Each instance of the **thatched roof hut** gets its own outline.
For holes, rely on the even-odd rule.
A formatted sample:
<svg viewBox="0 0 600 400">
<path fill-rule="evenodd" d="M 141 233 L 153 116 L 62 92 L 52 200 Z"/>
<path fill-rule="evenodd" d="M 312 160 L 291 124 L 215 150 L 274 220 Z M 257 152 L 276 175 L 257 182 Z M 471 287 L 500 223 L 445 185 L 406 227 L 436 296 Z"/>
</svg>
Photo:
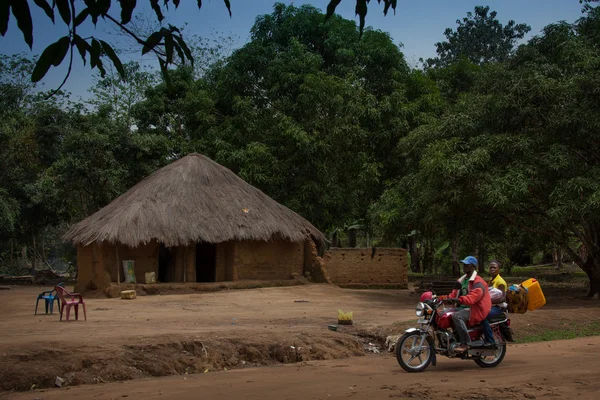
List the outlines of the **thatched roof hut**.
<svg viewBox="0 0 600 400">
<path fill-rule="evenodd" d="M 141 181 L 102 209 L 75 225 L 65 234 L 64 239 L 78 245 L 88 245 L 94 242 L 119 243 L 133 247 L 156 240 L 168 246 L 181 246 L 199 242 L 217 243 L 234 240 L 268 241 L 272 240 L 303 241 L 308 234 L 318 241 L 323 239 L 322 233 L 304 218 L 271 198 L 258 189 L 247 183 L 227 168 L 200 154 L 193 153 L 165 166 Z"/>
<path fill-rule="evenodd" d="M 111 281 L 119 281 L 119 259 L 136 258 L 136 277 L 139 270 L 159 272 L 159 246 L 172 250 L 187 248 L 181 267 L 182 272 L 172 271 L 166 275 L 170 281 L 186 281 L 186 268 L 191 274 L 194 269 L 193 250 L 197 265 L 200 251 L 206 259 L 206 249 L 199 251 L 198 244 L 217 246 L 212 250 L 213 264 L 219 269 L 219 256 L 222 260 L 222 280 L 236 279 L 235 263 L 240 263 L 240 251 L 254 249 L 261 243 L 263 253 L 278 252 L 282 251 L 264 247 L 265 243 L 298 243 L 303 245 L 308 240 L 322 244 L 324 235 L 308 221 L 244 181 L 230 170 L 202 155 L 194 153 L 184 157 L 160 169 L 144 179 L 100 210 L 70 228 L 63 238 L 78 246 L 79 275 L 86 264 L 92 264 L 102 257 Z M 250 257 L 256 263 L 265 263 L 256 258 L 256 253 Z M 227 267 L 227 253 L 236 253 L 231 258 Z"/>
</svg>

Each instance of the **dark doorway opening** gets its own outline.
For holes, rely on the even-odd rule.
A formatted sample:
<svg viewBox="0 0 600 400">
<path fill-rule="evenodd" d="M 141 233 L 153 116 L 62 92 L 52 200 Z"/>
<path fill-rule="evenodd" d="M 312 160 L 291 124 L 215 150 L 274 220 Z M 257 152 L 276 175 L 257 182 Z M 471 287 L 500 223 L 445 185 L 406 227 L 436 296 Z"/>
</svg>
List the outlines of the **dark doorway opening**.
<svg viewBox="0 0 600 400">
<path fill-rule="evenodd" d="M 216 245 L 209 243 L 196 243 L 196 282 L 216 282 Z"/>
<path fill-rule="evenodd" d="M 171 252 L 165 245 L 161 243 L 159 247 L 159 255 L 158 278 L 158 282 L 169 282 L 169 276 L 168 271 L 171 259 Z"/>
</svg>

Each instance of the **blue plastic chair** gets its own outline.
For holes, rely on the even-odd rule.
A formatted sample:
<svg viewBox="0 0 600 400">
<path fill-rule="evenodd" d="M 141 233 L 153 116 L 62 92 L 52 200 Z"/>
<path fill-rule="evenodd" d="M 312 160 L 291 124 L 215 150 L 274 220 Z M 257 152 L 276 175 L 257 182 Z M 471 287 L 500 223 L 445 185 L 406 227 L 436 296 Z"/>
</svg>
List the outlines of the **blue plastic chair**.
<svg viewBox="0 0 600 400">
<path fill-rule="evenodd" d="M 51 315 L 53 313 L 53 304 L 56 299 L 58 307 L 60 313 L 60 300 L 58 295 L 55 289 L 47 291 L 45 291 L 39 294 L 36 301 L 36 306 L 34 315 L 37 315 L 38 305 L 40 300 L 45 300 L 45 312 L 47 315 L 49 310 Z M 62 286 L 64 285 L 63 281 L 56 286 Z"/>
</svg>

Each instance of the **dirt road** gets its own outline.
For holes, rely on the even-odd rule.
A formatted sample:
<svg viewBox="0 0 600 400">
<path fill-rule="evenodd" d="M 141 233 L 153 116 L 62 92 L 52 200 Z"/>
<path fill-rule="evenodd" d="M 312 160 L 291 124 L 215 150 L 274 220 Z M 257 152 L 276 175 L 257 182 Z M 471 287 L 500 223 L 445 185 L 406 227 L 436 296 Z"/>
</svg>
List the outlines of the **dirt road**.
<svg viewBox="0 0 600 400">
<path fill-rule="evenodd" d="M 414 307 L 418 297 L 405 290 L 346 290 L 330 285 L 308 285 L 301 286 L 159 296 L 144 296 L 132 301 L 117 299 L 86 298 L 88 322 L 59 322 L 58 314 L 33 316 L 36 296 L 42 289 L 38 287 L 17 287 L 0 292 L 0 314 L 2 318 L 2 329 L 0 333 L 0 391 L 29 391 L 32 387 L 40 389 L 53 387 L 56 376 L 64 378 L 66 387 L 97 383 L 106 383 L 166 376 L 180 376 L 171 382 L 188 382 L 181 379 L 208 370 L 205 379 L 227 382 L 234 376 L 236 381 L 245 382 L 244 370 L 251 374 L 265 374 L 265 379 L 272 379 L 274 371 L 297 371 L 289 368 L 258 370 L 259 366 L 278 366 L 310 361 L 305 379 L 284 384 L 293 388 L 292 395 L 307 382 L 318 382 L 321 376 L 341 371 L 340 386 L 345 373 L 356 375 L 349 382 L 361 380 L 361 376 L 379 368 L 399 373 L 394 361 L 381 358 L 362 357 L 325 365 L 331 366 L 311 371 L 319 362 L 363 355 L 365 344 L 372 342 L 381 344 L 387 335 L 399 333 L 408 324 L 414 324 Z M 517 338 L 563 329 L 582 321 L 600 322 L 600 302 L 547 295 L 548 305 L 532 313 L 511 315 Z M 328 330 L 327 325 L 337 322 L 337 308 L 354 312 L 354 327 L 341 327 L 336 333 Z M 415 378 L 383 375 L 378 387 L 396 385 L 404 390 L 409 386 L 394 381 L 413 382 Z M 507 365 L 518 365 L 534 355 L 520 356 L 513 349 Z M 459 363 L 459 367 L 480 374 L 484 372 L 469 363 Z M 235 390 L 246 391 L 245 386 L 233 386 Z M 239 375 L 230 375 L 233 369 L 240 370 Z M 572 366 L 552 358 L 552 362 Z M 353 367 L 333 367 L 346 364 Z"/>
<path fill-rule="evenodd" d="M 420 374 L 404 373 L 391 355 L 359 357 L 340 360 L 307 362 L 276 367 L 267 367 L 202 374 L 130 381 L 126 382 L 84 386 L 8 395 L 8 399 L 34 399 L 49 400 L 66 398 L 87 399 L 173 399 L 182 400 L 203 398 L 208 399 L 332 399 L 387 399 L 391 398 L 444 399 L 569 399 L 597 399 L 600 395 L 597 379 L 600 374 L 600 336 L 570 340 L 511 346 L 503 364 L 495 369 L 481 369 L 472 362 L 440 359 L 437 365 Z"/>
</svg>

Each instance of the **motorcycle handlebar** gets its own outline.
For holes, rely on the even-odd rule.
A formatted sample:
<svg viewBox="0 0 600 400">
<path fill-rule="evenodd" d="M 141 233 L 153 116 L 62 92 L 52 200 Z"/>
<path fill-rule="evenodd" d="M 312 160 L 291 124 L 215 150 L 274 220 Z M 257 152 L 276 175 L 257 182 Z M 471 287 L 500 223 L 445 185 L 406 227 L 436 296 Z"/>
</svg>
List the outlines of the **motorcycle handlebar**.
<svg viewBox="0 0 600 400">
<path fill-rule="evenodd" d="M 440 300 L 444 303 L 459 303 L 459 302 L 458 298 L 448 298 L 446 299 L 445 299 Z"/>
</svg>

